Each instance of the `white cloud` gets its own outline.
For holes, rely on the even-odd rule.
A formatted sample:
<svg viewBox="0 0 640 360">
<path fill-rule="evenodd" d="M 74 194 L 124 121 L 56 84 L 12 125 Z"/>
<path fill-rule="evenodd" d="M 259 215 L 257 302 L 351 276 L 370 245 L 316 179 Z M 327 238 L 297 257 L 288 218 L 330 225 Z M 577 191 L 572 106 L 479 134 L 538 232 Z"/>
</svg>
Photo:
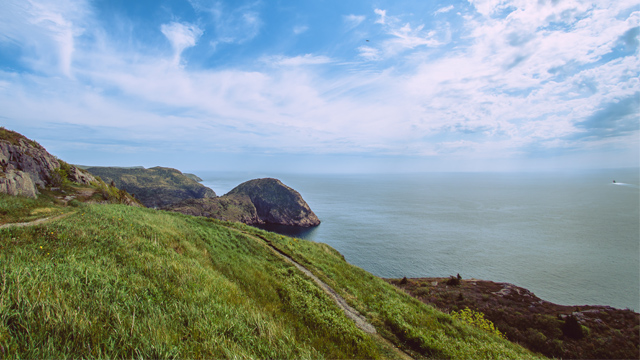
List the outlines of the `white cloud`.
<svg viewBox="0 0 640 360">
<path fill-rule="evenodd" d="M 390 29 L 390 34 L 397 38 L 388 42 L 388 46 L 397 46 L 401 48 L 407 48 L 412 49 L 418 46 L 424 45 L 429 46 L 436 46 L 441 45 L 440 41 L 436 40 L 436 31 L 432 30 L 425 33 L 423 30 L 425 25 L 421 25 L 414 29 L 412 29 L 410 24 L 406 23 L 403 27 Z"/>
<path fill-rule="evenodd" d="M 362 15 L 357 15 L 351 14 L 349 15 L 343 16 L 343 20 L 348 30 L 354 29 L 356 27 L 362 23 L 366 18 L 366 16 Z"/>
<path fill-rule="evenodd" d="M 378 8 L 374 9 L 374 13 L 380 16 L 380 17 L 375 23 L 385 24 L 386 22 L 386 10 L 376 9 Z"/>
<path fill-rule="evenodd" d="M 440 8 L 434 12 L 434 15 L 437 15 L 442 13 L 446 13 L 454 9 L 454 6 L 452 5 L 451 5 L 444 7 Z"/>
<path fill-rule="evenodd" d="M 262 60 L 267 63 L 278 66 L 293 66 L 312 65 L 316 65 L 327 64 L 333 62 L 329 57 L 323 56 L 318 56 L 310 54 L 305 54 L 305 55 L 293 57 L 282 57 L 284 56 L 269 57 Z"/>
<path fill-rule="evenodd" d="M 197 41 L 203 32 L 198 26 L 187 23 L 172 22 L 172 23 L 161 25 L 161 31 L 167 38 L 170 42 L 174 50 L 174 54 L 173 61 L 174 65 L 179 65 L 182 52 L 187 48 L 195 46 Z"/>
<path fill-rule="evenodd" d="M 375 9 L 376 14 L 380 15 L 380 19 L 375 22 L 381 24 L 386 34 L 392 36 L 378 41 L 374 45 L 359 47 L 360 56 L 370 60 L 378 60 L 391 58 L 409 50 L 422 46 L 433 47 L 437 47 L 442 45 L 449 41 L 450 35 L 450 31 L 446 23 L 439 25 L 439 29 L 425 29 L 425 25 L 420 25 L 414 27 L 409 23 L 400 24 L 398 17 L 387 16 L 386 10 Z"/>
<path fill-rule="evenodd" d="M 62 0 L 58 1 L 43 1 L 27 0 L 20 1 L 8 0 L 3 5 L 3 10 L 0 14 L 0 41 L 9 42 L 23 46 L 32 53 L 28 60 L 33 68 L 49 72 L 52 67 L 68 77 L 72 77 L 72 65 L 75 48 L 75 38 L 84 32 L 83 22 L 89 19 L 87 12 L 88 5 L 83 1 Z"/>
<path fill-rule="evenodd" d="M 11 2 L 12 16 L 0 14 L 0 19 L 22 27 L 0 22 L 0 42 L 26 43 L 25 51 L 34 47 L 38 50 L 24 55 L 33 63 L 55 64 L 57 72 L 77 74 L 75 79 L 44 72 L 26 73 L 0 71 L 0 116 L 18 123 L 110 130 L 111 141 L 131 142 L 128 148 L 153 147 L 154 142 L 203 151 L 243 151 L 307 153 L 377 153 L 407 155 L 497 157 L 522 156 L 531 147 L 554 149 L 598 148 L 612 139 L 584 145 L 572 138 L 582 130 L 576 124 L 608 105 L 640 91 L 637 52 L 609 60 L 619 38 L 638 22 L 640 12 L 624 11 L 633 2 L 598 3 L 586 8 L 582 2 L 567 0 L 555 3 L 508 1 L 473 1 L 479 10 L 466 18 L 466 27 L 458 30 L 456 47 L 447 48 L 442 34 L 445 24 L 434 27 L 399 20 L 376 8 L 380 28 L 389 36 L 357 48 L 358 56 L 347 67 L 345 59 L 309 54 L 291 57 L 264 55 L 253 68 L 189 69 L 178 66 L 183 50 L 196 45 L 206 28 L 175 22 L 160 27 L 174 49 L 174 60 L 119 48 L 113 42 L 97 40 L 102 45 L 77 46 L 83 25 L 69 10 L 55 12 L 49 9 L 39 22 L 36 10 Z M 259 30 L 260 18 L 243 12 L 220 12 L 219 19 L 230 26 L 215 33 L 211 42 L 239 42 Z M 360 23 L 365 19 L 355 15 L 342 18 L 345 25 Z M 495 11 L 488 5 L 515 10 L 508 14 Z M 630 136 L 616 139 L 621 147 L 628 145 Z M 396 56 L 389 69 L 383 60 Z M 55 60 L 46 57 L 47 50 L 54 50 Z M 70 39 L 57 34 L 72 34 Z"/>
<path fill-rule="evenodd" d="M 361 46 L 357 49 L 359 52 L 359 56 L 360 56 L 367 60 L 372 61 L 380 60 L 381 58 L 381 54 L 379 49 L 368 46 Z"/>
<path fill-rule="evenodd" d="M 294 34 L 297 35 L 301 34 L 305 32 L 309 29 L 309 27 L 304 25 L 300 25 L 298 26 L 294 26 L 293 31 Z"/>
</svg>

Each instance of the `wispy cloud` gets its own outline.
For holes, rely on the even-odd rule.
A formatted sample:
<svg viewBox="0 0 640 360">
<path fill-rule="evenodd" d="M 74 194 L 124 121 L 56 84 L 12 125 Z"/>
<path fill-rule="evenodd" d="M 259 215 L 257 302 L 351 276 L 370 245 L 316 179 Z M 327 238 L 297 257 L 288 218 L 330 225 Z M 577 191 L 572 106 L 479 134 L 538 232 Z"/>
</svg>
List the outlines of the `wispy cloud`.
<svg viewBox="0 0 640 360">
<path fill-rule="evenodd" d="M 375 45 L 359 47 L 358 50 L 361 56 L 369 60 L 379 60 L 393 57 L 400 54 L 407 49 L 413 49 L 420 46 L 435 47 L 443 45 L 449 36 L 448 28 L 437 29 L 425 29 L 424 23 L 414 27 L 409 23 L 401 23 L 397 17 L 388 16 L 386 10 L 376 9 L 373 11 L 381 17 L 375 22 L 382 25 L 384 30 L 390 37 L 379 42 Z"/>
<path fill-rule="evenodd" d="M 441 13 L 446 13 L 454 9 L 454 6 L 452 5 L 451 5 L 444 7 L 440 8 L 434 12 L 434 15 L 443 14 Z"/>
<path fill-rule="evenodd" d="M 303 33 L 307 31 L 308 31 L 309 27 L 305 25 L 299 25 L 293 27 L 293 33 L 296 35 L 302 34 Z"/>
<path fill-rule="evenodd" d="M 203 32 L 198 26 L 187 23 L 172 22 L 172 23 L 162 25 L 161 30 L 170 42 L 174 50 L 174 56 L 173 61 L 174 65 L 179 65 L 182 52 L 187 48 L 195 46 L 198 39 L 201 36 Z"/>
<path fill-rule="evenodd" d="M 380 60 L 381 58 L 381 53 L 379 49 L 373 47 L 367 46 L 361 46 L 356 49 L 359 51 L 359 56 L 369 61 L 373 61 Z"/>
<path fill-rule="evenodd" d="M 383 24 L 387 23 L 386 22 L 386 10 L 379 9 L 375 8 L 377 9 L 374 9 L 374 13 L 378 15 L 379 17 L 376 21 L 376 23 Z"/>
<path fill-rule="evenodd" d="M 199 13 L 204 14 L 212 20 L 206 23 L 211 27 L 211 31 L 215 38 L 209 42 L 214 46 L 221 43 L 232 44 L 242 44 L 251 40 L 257 36 L 260 32 L 263 22 L 257 9 L 260 5 L 260 1 L 234 7 L 230 7 L 221 1 L 213 2 L 197 0 L 188 0 L 192 7 Z M 203 29 L 206 31 L 210 29 Z"/>
<path fill-rule="evenodd" d="M 304 54 L 306 55 L 292 57 L 276 56 L 268 57 L 262 60 L 269 64 L 279 66 L 290 66 L 313 65 L 318 65 L 331 63 L 332 61 L 329 57 L 323 56 L 319 56 L 311 54 Z"/>
<path fill-rule="evenodd" d="M 70 0 L 58 1 L 42 1 L 26 0 L 22 1 L 8 0 L 3 5 L 3 10 L 0 15 L 0 41 L 9 42 L 20 45 L 26 45 L 25 50 L 31 53 L 29 58 L 30 66 L 49 72 L 52 67 L 68 77 L 72 76 L 72 68 L 73 54 L 75 50 L 75 38 L 83 33 L 82 19 L 87 15 L 87 7 L 84 3 Z"/>
<path fill-rule="evenodd" d="M 366 18 L 366 16 L 362 15 L 357 15 L 352 14 L 344 16 L 343 15 L 343 20 L 347 28 L 347 30 L 350 30 L 355 28 L 361 24 Z"/>
<path fill-rule="evenodd" d="M 0 14 L 0 42 L 9 49 L 19 49 L 11 60 L 25 69 L 0 69 L 0 116 L 4 121 L 45 129 L 68 128 L 90 132 L 94 143 L 104 142 L 100 151 L 112 151 L 117 143 L 125 144 L 122 149 L 158 151 L 161 143 L 201 154 L 205 152 L 355 153 L 482 158 L 522 158 L 539 148 L 548 151 L 595 151 L 604 146 L 622 148 L 629 159 L 638 153 L 637 111 L 640 89 L 637 33 L 640 16 L 634 0 L 587 4 L 576 0 L 530 2 L 522 0 L 472 0 L 470 8 L 461 9 L 463 25 L 457 29 L 440 17 L 428 24 L 412 16 L 375 9 L 375 23 L 358 14 L 337 18 L 340 35 L 356 39 L 357 32 L 378 32 L 374 40 L 346 39 L 343 45 L 331 38 L 317 47 L 307 43 L 301 48 L 286 48 L 278 38 L 277 47 L 261 49 L 240 65 L 230 62 L 208 68 L 206 64 L 223 56 L 224 46 L 196 66 L 175 66 L 195 62 L 189 56 L 205 47 L 207 42 L 232 43 L 245 52 L 256 47 L 248 43 L 268 24 L 255 2 L 238 9 L 203 2 L 194 21 L 160 20 L 152 26 L 158 45 L 142 49 L 116 38 L 93 19 L 93 7 L 84 1 L 48 2 L 10 1 Z M 279 29 L 292 42 L 297 41 L 290 21 Z M 99 146 L 80 140 L 75 146 Z M 174 49 L 169 55 L 163 34 Z M 345 28 L 361 27 L 345 36 Z M 435 12 L 440 15 L 451 6 L 444 6 Z"/>
</svg>

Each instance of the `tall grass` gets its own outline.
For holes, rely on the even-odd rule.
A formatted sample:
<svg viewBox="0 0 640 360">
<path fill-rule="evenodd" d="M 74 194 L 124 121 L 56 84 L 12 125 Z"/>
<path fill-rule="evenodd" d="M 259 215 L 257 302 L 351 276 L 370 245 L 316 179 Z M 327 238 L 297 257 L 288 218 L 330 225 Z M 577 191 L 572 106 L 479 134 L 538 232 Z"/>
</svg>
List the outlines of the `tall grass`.
<svg viewBox="0 0 640 360">
<path fill-rule="evenodd" d="M 24 221 L 24 222 L 39 218 L 51 216 L 60 214 L 64 212 L 64 209 L 56 205 L 52 197 L 44 195 L 39 196 L 37 199 L 22 197 L 8 195 L 0 192 L 0 225 L 7 223 L 11 223 Z"/>
<path fill-rule="evenodd" d="M 85 207 L 63 220 L 36 227 L 0 230 L 1 291 L 0 296 L 0 354 L 28 358 L 107 357 L 300 358 L 374 358 L 378 355 L 374 341 L 355 327 L 313 283 L 254 239 L 196 218 L 122 206 L 93 206 Z"/>
<path fill-rule="evenodd" d="M 459 359 L 466 358 L 480 359 L 517 358 L 536 358 L 541 357 L 490 332 L 479 329 L 439 311 L 408 296 L 382 280 L 359 268 L 347 263 L 341 255 L 328 245 L 290 238 L 252 228 L 241 224 L 232 224 L 237 228 L 260 237 L 308 268 L 316 275 L 331 286 L 355 308 L 365 315 L 381 334 L 405 351 L 419 357 Z"/>
<path fill-rule="evenodd" d="M 357 328 L 319 287 L 292 265 L 282 260 L 265 243 L 271 244 L 294 258 L 330 285 L 371 321 L 382 335 L 418 357 L 456 358 L 508 358 L 533 357 L 526 350 L 456 320 L 407 296 L 374 276 L 345 262 L 341 255 L 327 245 L 289 238 L 242 225 L 123 205 L 83 205 L 64 219 L 26 228 L 0 229 L 0 358 L 142 357 L 147 358 L 378 358 L 391 355 L 378 340 Z"/>
</svg>

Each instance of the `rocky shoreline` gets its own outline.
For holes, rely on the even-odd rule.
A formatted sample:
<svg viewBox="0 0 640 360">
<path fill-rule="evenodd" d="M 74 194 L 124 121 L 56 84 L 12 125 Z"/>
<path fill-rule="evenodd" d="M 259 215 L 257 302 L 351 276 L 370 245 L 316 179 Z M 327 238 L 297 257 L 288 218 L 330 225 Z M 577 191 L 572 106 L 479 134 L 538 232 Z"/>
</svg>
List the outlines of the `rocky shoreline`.
<svg viewBox="0 0 640 360">
<path fill-rule="evenodd" d="M 608 306 L 595 306 L 591 305 L 573 306 L 558 305 L 541 299 L 530 291 L 512 284 L 482 280 L 450 278 L 436 278 L 386 279 L 386 281 L 396 286 L 415 298 L 446 312 L 460 310 L 466 307 L 483 313 L 511 341 L 516 342 L 534 351 L 549 357 L 573 359 L 640 359 L 640 314 L 628 309 L 618 309 Z"/>
</svg>

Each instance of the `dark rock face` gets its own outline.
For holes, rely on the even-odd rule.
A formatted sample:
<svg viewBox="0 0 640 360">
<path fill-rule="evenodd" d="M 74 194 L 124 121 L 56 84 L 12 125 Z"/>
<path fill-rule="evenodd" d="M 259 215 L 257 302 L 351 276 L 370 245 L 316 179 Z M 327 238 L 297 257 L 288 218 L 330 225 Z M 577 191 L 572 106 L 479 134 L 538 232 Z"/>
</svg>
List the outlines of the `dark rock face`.
<svg viewBox="0 0 640 360">
<path fill-rule="evenodd" d="M 164 209 L 190 215 L 207 217 L 230 221 L 242 222 L 249 225 L 266 224 L 272 224 L 307 227 L 320 225 L 320 221 L 297 191 L 290 188 L 278 180 L 268 178 L 248 181 L 238 186 L 222 197 L 184 200 L 164 207 Z"/>
<path fill-rule="evenodd" d="M 28 139 L 20 134 L 0 127 L 0 191 L 8 194 L 35 197 L 38 192 L 37 187 L 43 188 L 51 185 L 55 175 L 55 171 L 61 167 L 60 161 L 50 154 L 40 145 L 36 142 Z M 69 180 L 80 183 L 87 184 L 96 179 L 84 171 L 68 164 Z"/>
<path fill-rule="evenodd" d="M 320 225 L 320 221 L 299 193 L 293 189 L 285 185 L 279 180 L 271 178 L 259 179 L 251 180 L 241 184 L 232 190 L 225 196 L 236 195 L 244 195 L 250 198 L 256 209 L 259 218 L 261 222 L 266 223 L 307 227 Z"/>
<path fill-rule="evenodd" d="M 160 167 L 156 167 L 148 169 L 140 168 L 92 167 L 90 167 L 86 169 L 92 174 L 99 177 L 109 184 L 112 180 L 118 188 L 123 189 L 132 194 L 146 206 L 153 208 L 160 208 L 175 204 L 187 199 L 216 198 L 215 192 L 183 174 L 178 170 L 170 168 Z"/>
</svg>

